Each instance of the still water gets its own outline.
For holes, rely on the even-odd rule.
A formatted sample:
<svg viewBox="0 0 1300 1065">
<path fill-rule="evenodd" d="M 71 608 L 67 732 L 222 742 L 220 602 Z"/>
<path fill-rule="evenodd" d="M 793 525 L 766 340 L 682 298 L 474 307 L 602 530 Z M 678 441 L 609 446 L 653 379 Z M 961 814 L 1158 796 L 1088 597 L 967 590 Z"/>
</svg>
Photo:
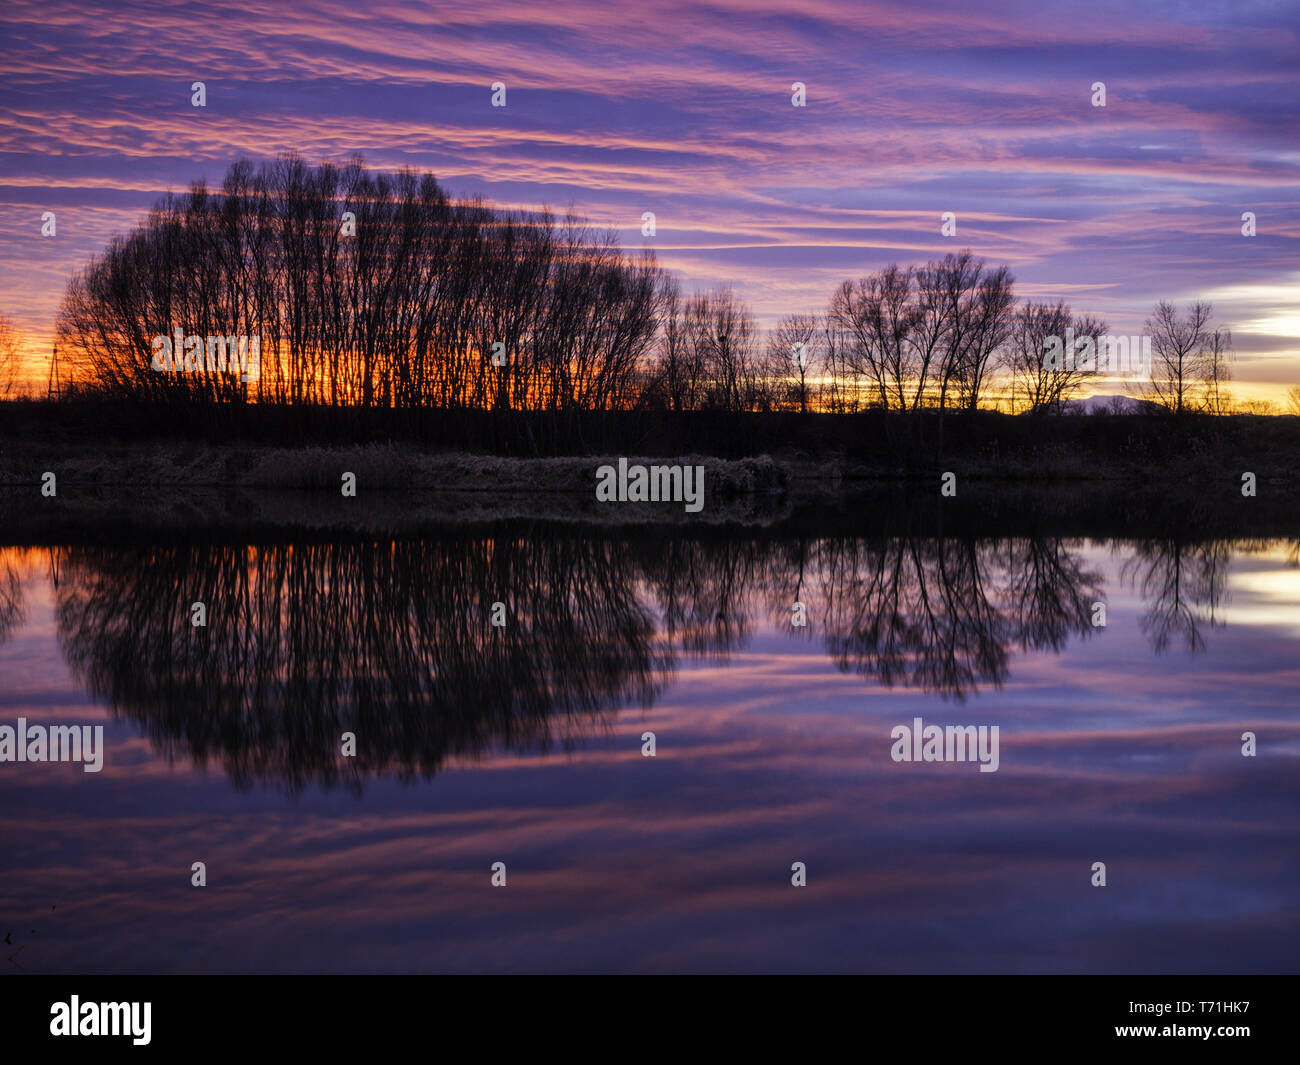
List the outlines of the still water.
<svg viewBox="0 0 1300 1065">
<path fill-rule="evenodd" d="M 317 538 L 0 549 L 0 725 L 103 725 L 103 771 L 71 763 L 0 763 L 0 969 L 7 972 L 523 971 L 1274 972 L 1300 968 L 1300 575 L 1297 540 L 1134 540 L 787 536 L 734 530 L 634 532 L 516 523 L 403 540 Z M 998 771 L 967 762 L 895 762 L 892 729 L 926 724 L 999 727 Z M 206 865 L 206 887 L 191 886 L 195 861 Z M 204 603 L 207 625 L 193 626 L 193 603 Z"/>
</svg>

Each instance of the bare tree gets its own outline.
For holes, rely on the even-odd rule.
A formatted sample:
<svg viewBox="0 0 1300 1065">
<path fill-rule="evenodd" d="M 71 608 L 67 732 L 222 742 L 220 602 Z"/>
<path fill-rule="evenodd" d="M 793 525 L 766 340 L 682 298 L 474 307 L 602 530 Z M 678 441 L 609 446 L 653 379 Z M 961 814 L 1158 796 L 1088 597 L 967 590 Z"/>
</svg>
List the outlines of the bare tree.
<svg viewBox="0 0 1300 1065">
<path fill-rule="evenodd" d="M 345 166 L 310 167 L 293 154 L 257 169 L 245 160 L 231 166 L 219 193 L 196 184 L 187 195 L 164 198 L 136 231 L 111 243 L 69 286 L 57 329 L 81 388 L 121 398 L 178 404 L 244 401 L 390 409 L 423 407 L 565 411 L 613 409 L 637 404 L 666 292 L 662 272 L 648 253 L 635 260 L 621 252 L 611 234 L 598 234 L 574 217 L 557 223 L 548 212 L 496 212 L 477 202 L 452 203 L 430 174 L 367 172 L 358 157 Z M 713 321 L 705 348 L 714 362 L 706 379 L 721 381 L 731 407 L 747 401 L 752 322 L 735 302 L 713 300 L 709 311 L 736 310 L 732 324 Z M 158 373 L 154 338 L 177 335 L 188 337 L 257 337 L 261 347 L 261 370 L 249 379 L 205 359 Z"/>
<path fill-rule="evenodd" d="M 807 413 L 814 399 L 815 384 L 825 364 L 822 341 L 825 335 L 821 322 L 816 315 L 795 314 L 784 317 L 769 335 L 765 358 L 764 372 L 775 407 L 795 409 L 802 413 Z"/>
<path fill-rule="evenodd" d="M 827 313 L 831 339 L 830 349 L 838 378 L 855 398 L 853 409 L 857 408 L 856 397 L 865 387 L 869 404 L 889 408 L 891 397 L 884 356 L 878 340 L 882 300 L 879 275 L 872 275 L 855 281 L 845 280 L 832 296 Z"/>
<path fill-rule="evenodd" d="M 687 308 L 691 301 L 683 298 L 675 281 L 669 281 L 664 288 L 661 311 L 659 375 L 666 407 L 675 412 L 691 411 L 703 409 L 707 374 L 704 351 L 694 343 Z"/>
<path fill-rule="evenodd" d="M 823 409 L 835 413 L 857 412 L 864 404 L 862 383 L 853 366 L 853 339 L 829 314 L 823 317 L 819 336 L 823 373 L 821 396 Z M 868 390 L 865 402 L 879 402 L 879 392 Z"/>
<path fill-rule="evenodd" d="M 756 356 L 757 329 L 752 313 L 732 290 L 724 288 L 712 292 L 698 293 L 683 306 L 685 339 L 688 349 L 687 359 L 693 373 L 703 375 L 697 380 L 698 398 L 704 409 L 739 411 L 751 409 L 758 390 L 759 369 Z"/>
<path fill-rule="evenodd" d="M 1225 330 L 1211 329 L 1212 305 L 1204 300 L 1190 304 L 1181 318 L 1175 305 L 1168 301 L 1160 301 L 1146 323 L 1152 346 L 1151 379 L 1131 386 L 1135 394 L 1176 414 L 1204 408 L 1212 404 L 1216 409 L 1220 406 L 1220 386 L 1228 376 L 1227 363 L 1231 360 L 1230 339 Z"/>
<path fill-rule="evenodd" d="M 1204 409 L 1211 414 L 1220 415 L 1227 413 L 1231 402 L 1230 396 L 1224 386 L 1231 377 L 1230 364 L 1236 360 L 1230 330 L 1221 326 L 1208 335 L 1202 362 L 1202 376 L 1204 384 Z"/>
<path fill-rule="evenodd" d="M 11 318 L 0 312 L 0 399 L 6 399 L 17 393 L 21 387 L 21 375 L 23 362 L 21 338 L 17 327 Z"/>
<path fill-rule="evenodd" d="M 938 404 L 941 408 L 976 409 L 984 385 L 1001 354 L 1012 328 L 1014 303 L 1012 275 L 1006 265 L 990 271 L 968 249 L 928 264 L 917 272 L 919 295 L 926 304 L 932 303 L 938 317 L 936 334 L 941 341 L 941 354 L 937 372 Z"/>
<path fill-rule="evenodd" d="M 1006 266 L 991 270 L 968 250 L 915 268 L 891 265 L 858 280 L 843 282 L 832 296 L 827 313 L 825 360 L 838 403 L 865 391 L 873 405 L 905 412 L 929 405 L 975 409 L 1011 331 L 1014 305 L 1012 276 Z"/>
<path fill-rule="evenodd" d="M 953 341 L 950 345 L 949 362 L 953 369 L 948 381 L 955 391 L 956 407 L 972 411 L 977 408 L 986 383 L 1000 361 L 1005 358 L 1005 349 L 1014 324 L 1014 279 L 1006 265 L 989 270 L 980 259 L 975 264 L 972 288 L 953 304 Z M 969 251 L 959 256 L 948 256 L 944 266 L 948 273 L 956 273 L 956 263 L 951 261 L 969 257 Z"/>
<path fill-rule="evenodd" d="M 1090 316 L 1073 317 L 1070 306 L 1060 300 L 1054 304 L 1026 301 L 1015 316 L 1006 348 L 1006 360 L 1012 376 L 1013 390 L 1017 404 L 1034 414 L 1061 413 L 1064 404 L 1076 396 L 1088 379 L 1097 372 L 1097 353 L 1091 362 L 1076 358 L 1062 359 L 1059 367 L 1046 358 L 1049 338 L 1056 338 L 1063 352 L 1068 329 L 1076 337 L 1105 335 L 1108 330 L 1107 324 Z"/>
<path fill-rule="evenodd" d="M 894 265 L 855 281 L 845 281 L 833 295 L 827 316 L 837 335 L 841 363 L 855 392 L 865 387 L 874 404 L 888 409 L 907 410 L 918 408 L 925 393 L 943 329 L 935 286 L 917 287 L 915 270 Z"/>
<path fill-rule="evenodd" d="M 1294 385 L 1289 388 L 1287 394 L 1287 405 L 1289 412 L 1293 415 L 1300 416 L 1300 385 Z"/>
</svg>

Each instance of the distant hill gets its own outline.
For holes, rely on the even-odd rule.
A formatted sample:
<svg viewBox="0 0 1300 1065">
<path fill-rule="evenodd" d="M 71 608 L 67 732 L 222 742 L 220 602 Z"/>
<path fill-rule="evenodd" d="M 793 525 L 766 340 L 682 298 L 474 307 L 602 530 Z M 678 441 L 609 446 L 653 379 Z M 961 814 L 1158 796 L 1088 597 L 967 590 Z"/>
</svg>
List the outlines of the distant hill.
<svg viewBox="0 0 1300 1065">
<path fill-rule="evenodd" d="M 1067 401 L 1061 404 L 1063 414 L 1102 414 L 1106 413 L 1139 414 L 1160 413 L 1163 409 L 1160 405 L 1147 401 L 1120 394 L 1096 395 L 1081 399 Z"/>
</svg>

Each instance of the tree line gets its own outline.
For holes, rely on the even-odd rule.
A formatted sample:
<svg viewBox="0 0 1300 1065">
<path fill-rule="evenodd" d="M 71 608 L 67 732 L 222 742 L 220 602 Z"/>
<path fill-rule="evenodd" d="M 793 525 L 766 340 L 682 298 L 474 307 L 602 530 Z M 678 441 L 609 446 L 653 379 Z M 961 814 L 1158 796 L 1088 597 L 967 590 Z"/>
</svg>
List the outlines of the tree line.
<svg viewBox="0 0 1300 1065">
<path fill-rule="evenodd" d="M 1013 409 L 1058 413 L 1096 370 L 1045 363 L 1047 337 L 1107 334 L 1106 323 L 1059 302 L 1018 301 L 1011 272 L 964 251 L 916 266 L 891 265 L 837 287 L 821 313 L 788 315 L 763 336 L 750 309 L 729 287 L 686 294 L 650 252 L 630 253 L 577 217 L 492 208 L 480 200 L 454 201 L 430 174 L 368 172 L 360 159 L 313 167 L 293 154 L 256 168 L 246 159 L 232 165 L 217 192 L 197 183 L 188 193 L 164 197 L 135 231 L 116 239 L 69 282 L 57 325 L 57 342 L 74 394 L 166 404 L 256 403 L 392 409 L 575 411 L 750 411 L 969 410 L 1010 400 Z M 1152 378 L 1139 387 L 1143 397 L 1166 409 L 1222 412 L 1232 338 L 1212 323 L 1212 308 L 1199 302 L 1184 313 L 1162 301 L 1146 325 L 1153 347 Z M 261 356 L 257 374 L 204 366 L 159 373 L 155 338 L 179 333 L 201 337 L 258 337 Z"/>
</svg>

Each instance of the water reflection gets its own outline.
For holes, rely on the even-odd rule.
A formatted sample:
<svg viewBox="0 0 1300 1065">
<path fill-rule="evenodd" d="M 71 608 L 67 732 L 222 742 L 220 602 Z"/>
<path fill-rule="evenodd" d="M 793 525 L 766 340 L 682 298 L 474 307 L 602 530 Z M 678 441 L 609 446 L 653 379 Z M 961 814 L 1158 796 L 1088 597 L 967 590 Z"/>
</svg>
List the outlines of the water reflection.
<svg viewBox="0 0 1300 1065">
<path fill-rule="evenodd" d="M 1013 650 L 1062 652 L 1069 641 L 1093 637 L 1092 606 L 1105 598 L 1101 579 L 1081 562 L 1082 541 L 1053 538 L 984 539 L 876 538 L 601 537 L 540 527 L 426 541 L 64 548 L 52 552 L 59 640 L 78 680 L 117 716 L 135 723 L 167 757 L 219 762 L 238 786 L 269 780 L 296 791 L 310 783 L 358 788 L 366 775 L 431 776 L 451 758 L 473 757 L 493 746 L 519 751 L 571 745 L 602 727 L 621 706 L 650 706 L 684 660 L 717 663 L 746 647 L 759 620 L 796 637 L 819 640 L 839 670 L 956 699 L 1006 681 Z M 1142 629 L 1158 654 L 1176 640 L 1197 652 L 1225 594 L 1229 544 L 1152 541 L 1134 544 L 1121 572 L 1145 601 Z M 23 618 L 21 583 L 13 566 L 0 567 L 0 640 Z M 358 736 L 356 758 L 339 757 L 343 732 Z M 191 625 L 191 605 L 201 600 L 208 611 L 206 627 Z M 505 627 L 491 624 L 492 603 L 504 603 Z M 794 624 L 796 602 L 804 604 L 807 626 Z"/>
<path fill-rule="evenodd" d="M 0 644 L 2 644 L 14 633 L 25 618 L 24 599 L 16 553 L 0 551 Z"/>
<path fill-rule="evenodd" d="M 1092 633 L 1089 605 L 1099 595 L 1097 574 L 1086 572 L 1068 543 L 1060 539 L 970 540 L 895 538 L 881 541 L 845 540 L 818 542 L 799 552 L 798 565 L 786 568 L 773 610 L 796 600 L 809 604 L 810 616 L 824 619 L 821 628 L 826 648 L 840 669 L 872 677 L 887 686 L 910 686 L 960 699 L 983 684 L 1000 685 L 1006 679 L 1009 648 L 1060 650 L 1070 636 L 1086 637 Z"/>
<path fill-rule="evenodd" d="M 1204 650 L 1204 628 L 1219 625 L 1216 613 L 1224 599 L 1231 548 L 1228 542 L 1219 540 L 1190 543 L 1172 540 L 1141 541 L 1134 545 L 1135 553 L 1125 564 L 1122 576 L 1135 585 L 1148 607 L 1140 626 L 1156 653 L 1166 652 L 1172 642 L 1178 642 L 1190 653 Z M 1237 544 L 1238 551 L 1258 545 Z"/>
<path fill-rule="evenodd" d="M 343 773 L 431 774 L 450 756 L 472 755 L 492 743 L 520 749 L 568 741 L 570 730 L 629 699 L 649 704 L 669 666 L 667 649 L 654 641 L 654 619 L 609 544 L 578 539 L 541 541 L 507 538 L 462 541 L 190 547 L 141 551 L 71 549 L 62 558 L 64 581 L 58 595 L 58 629 L 69 663 L 94 695 L 140 725 L 169 755 L 187 754 L 199 762 L 219 757 L 236 783 L 271 777 L 297 787 L 309 780 L 334 784 Z M 349 730 L 358 736 L 356 759 L 339 759 L 341 734 Z M 191 625 L 191 603 L 206 604 L 207 626 Z M 504 603 L 505 628 L 490 624 L 492 603 Z"/>
</svg>

